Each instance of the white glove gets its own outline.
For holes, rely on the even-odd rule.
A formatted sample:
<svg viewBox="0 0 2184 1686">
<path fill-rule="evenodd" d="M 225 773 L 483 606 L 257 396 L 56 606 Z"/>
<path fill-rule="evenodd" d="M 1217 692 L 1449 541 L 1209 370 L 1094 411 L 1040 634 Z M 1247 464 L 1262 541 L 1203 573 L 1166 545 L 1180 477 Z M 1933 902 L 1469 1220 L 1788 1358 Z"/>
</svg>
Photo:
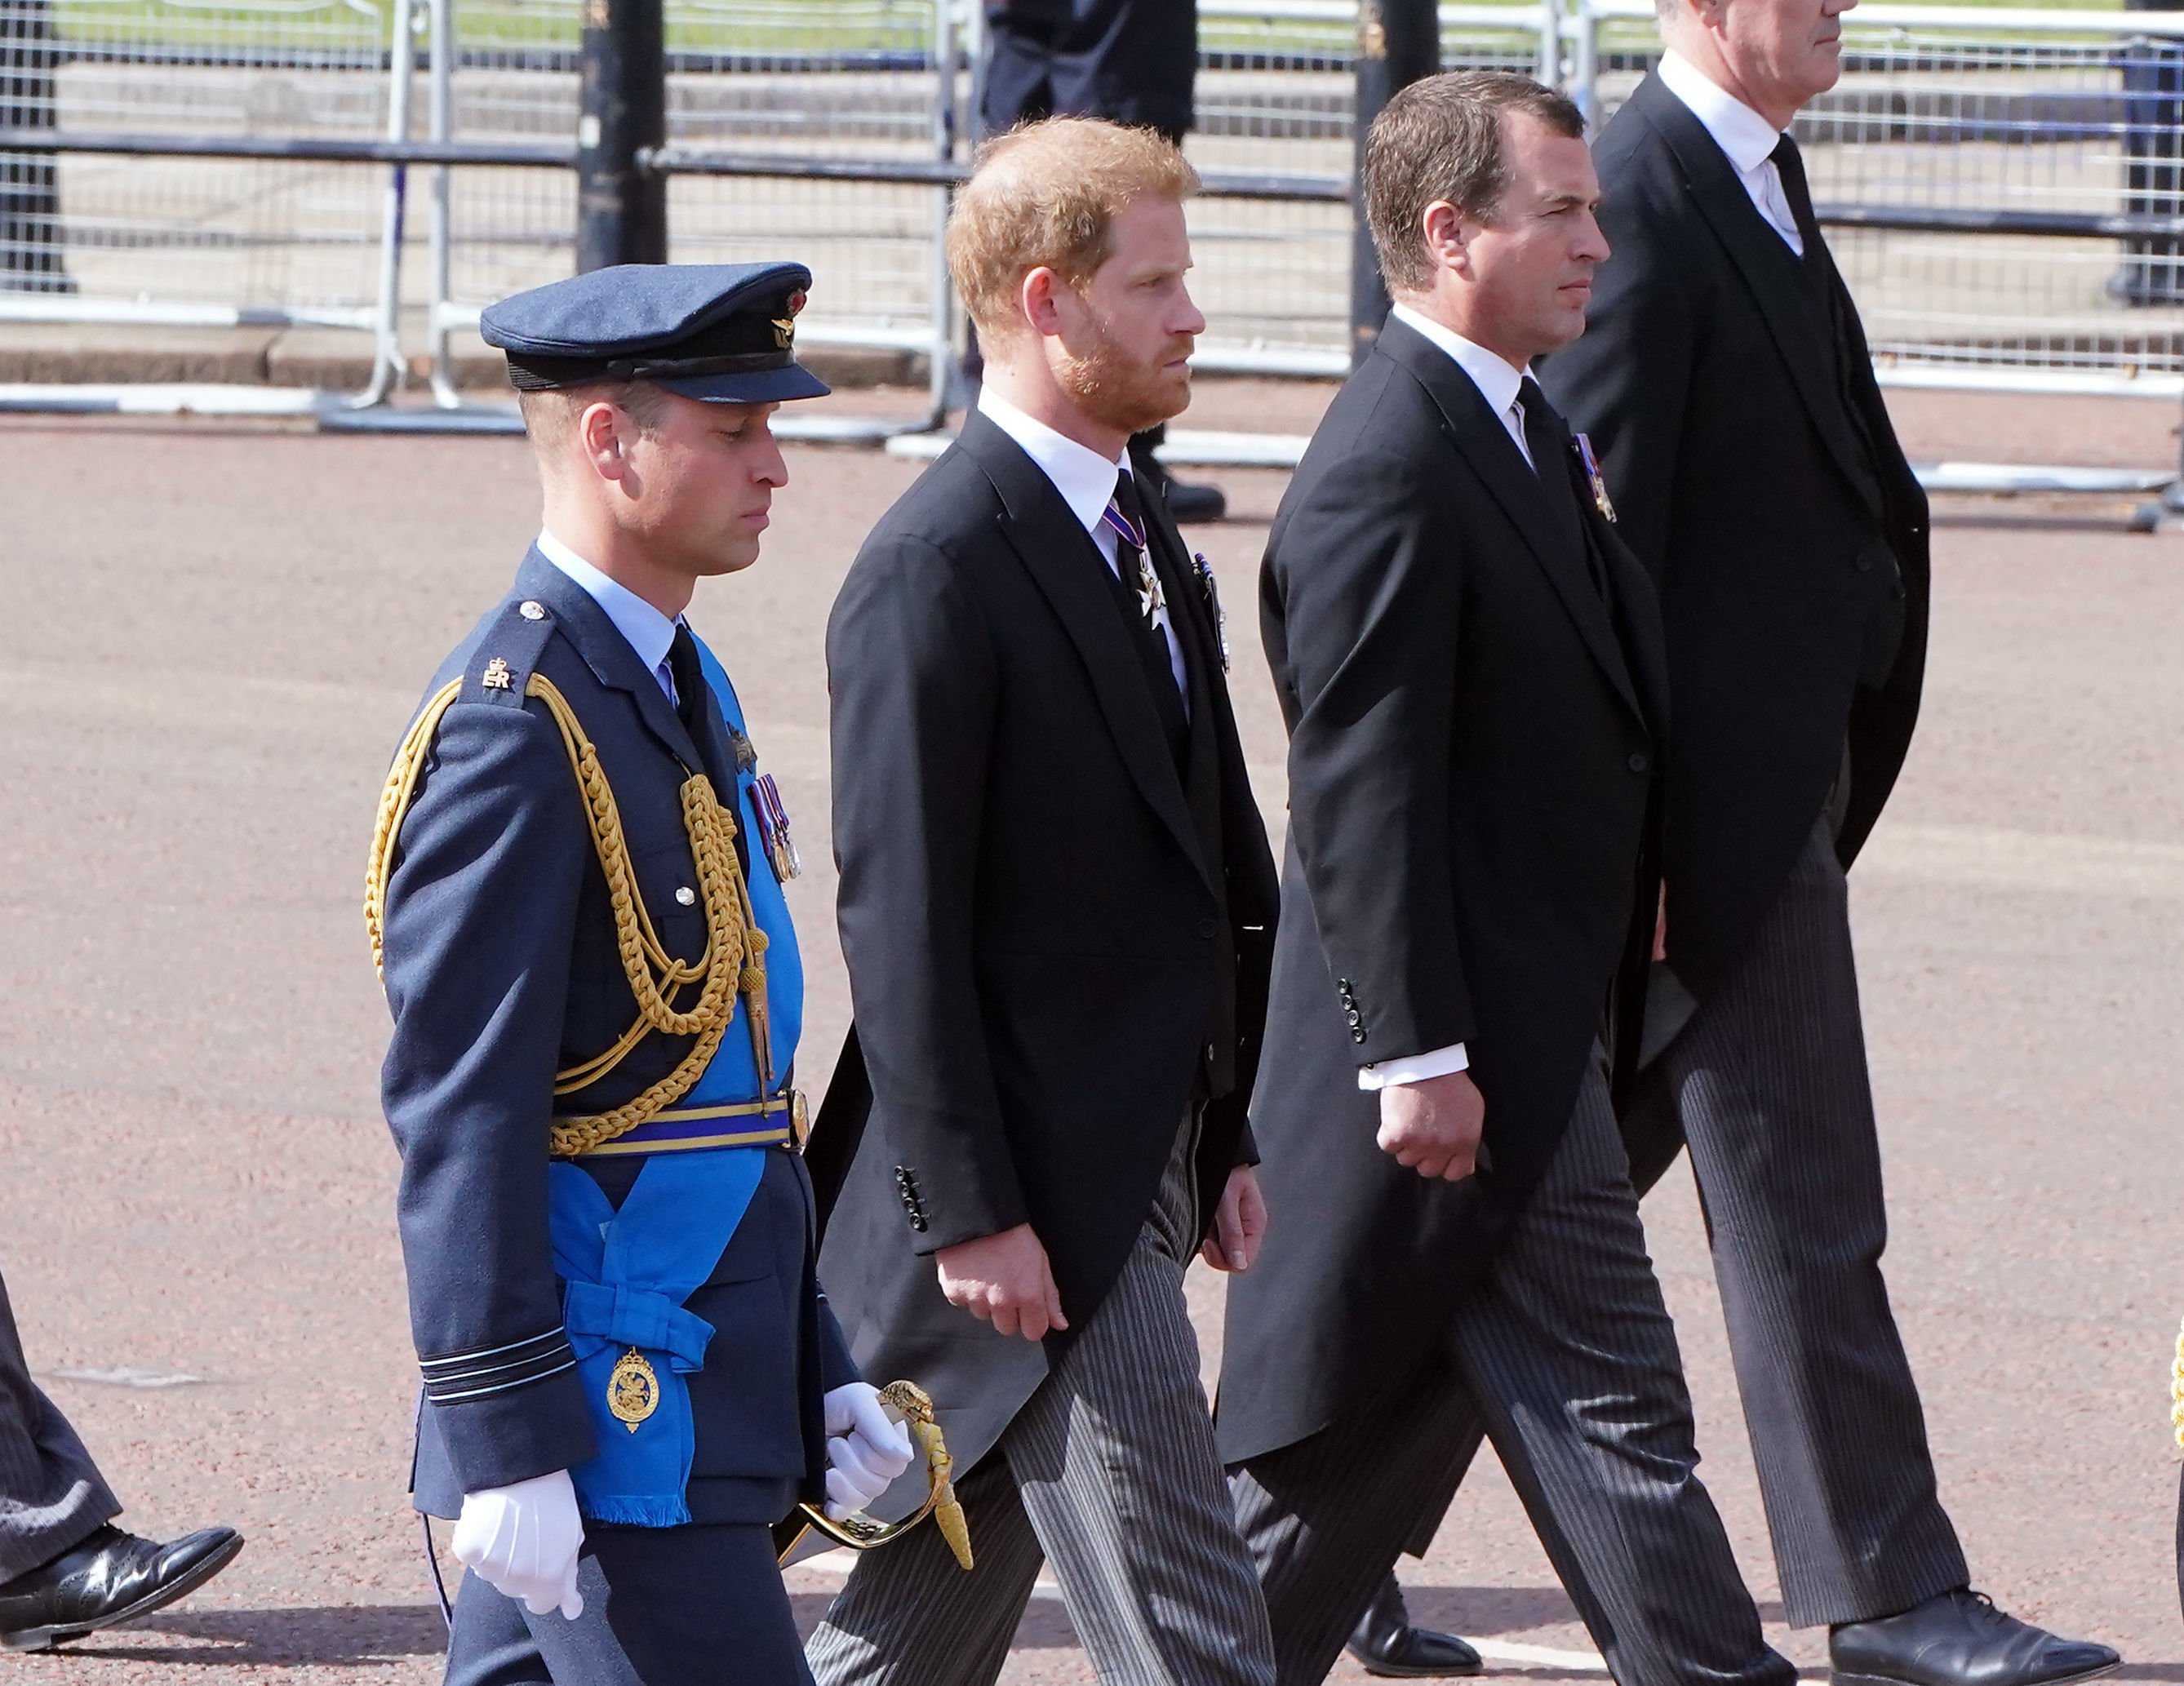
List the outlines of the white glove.
<svg viewBox="0 0 2184 1686">
<path fill-rule="evenodd" d="M 566 1469 L 507 1486 L 467 1493 L 451 1539 L 455 1558 L 502 1594 L 521 1601 L 532 1614 L 543 1615 L 557 1607 L 571 1622 L 582 1615 L 584 1602 L 577 1587 L 578 1555 L 584 1533 L 571 1477 Z"/>
<path fill-rule="evenodd" d="M 914 1450 L 908 1428 L 889 1416 L 875 1388 L 861 1381 L 837 1388 L 824 1395 L 825 1429 L 828 1436 L 826 1515 L 834 1521 L 861 1510 L 878 1498 L 913 1462 Z"/>
</svg>

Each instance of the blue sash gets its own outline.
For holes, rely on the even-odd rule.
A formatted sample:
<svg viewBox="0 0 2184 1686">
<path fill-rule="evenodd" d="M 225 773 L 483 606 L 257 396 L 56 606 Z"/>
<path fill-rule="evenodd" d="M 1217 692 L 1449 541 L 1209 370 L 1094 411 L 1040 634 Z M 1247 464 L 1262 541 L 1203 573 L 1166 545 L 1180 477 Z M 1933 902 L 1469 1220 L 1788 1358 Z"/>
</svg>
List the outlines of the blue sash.
<svg viewBox="0 0 2184 1686">
<path fill-rule="evenodd" d="M 701 1369 L 713 1327 L 682 1307 L 688 1296 L 711 1275 L 764 1176 L 766 1148 L 738 1148 L 667 1155 L 647 1160 L 618 1213 L 588 1173 L 568 1161 L 549 1166 L 549 1220 L 556 1272 L 566 1283 L 564 1322 L 598 1431 L 599 1455 L 571 1472 L 582 1515 L 600 1522 L 663 1527 L 690 1522 L 686 1492 L 694 1452 L 694 1425 L 684 1374 Z M 615 1415 L 607 1405 L 615 1367 L 634 1349 L 654 1370 L 656 1404 L 649 1415 L 633 1423 Z"/>
<path fill-rule="evenodd" d="M 549 1225 L 556 1271 L 565 1283 L 565 1323 L 598 1431 L 599 1455 L 571 1472 L 582 1515 L 599 1522 L 667 1527 L 690 1522 L 686 1492 L 694 1453 L 694 1427 L 685 1375 L 702 1369 L 713 1327 L 682 1305 L 709 1277 L 733 1237 L 765 1172 L 766 1146 L 727 1146 L 650 1154 L 617 1214 L 588 1171 L 566 1160 L 549 1165 Z M 771 938 L 766 958 L 772 1062 L 777 1085 L 788 1077 L 800 1037 L 805 977 L 785 897 L 760 840 L 751 791 L 756 771 L 739 767 L 732 799 L 743 834 L 750 839 L 747 883 L 755 920 Z M 763 1099 L 744 1005 L 738 1002 L 734 1019 L 707 1069 L 673 1110 L 685 1113 Z M 634 1426 L 609 1409 L 615 1369 L 633 1349 L 653 1369 L 657 1405 Z M 719 660 L 699 642 L 700 665 L 725 720 L 742 731 L 740 704 Z M 738 1127 L 768 1126 L 772 1116 L 737 1118 Z"/>
</svg>

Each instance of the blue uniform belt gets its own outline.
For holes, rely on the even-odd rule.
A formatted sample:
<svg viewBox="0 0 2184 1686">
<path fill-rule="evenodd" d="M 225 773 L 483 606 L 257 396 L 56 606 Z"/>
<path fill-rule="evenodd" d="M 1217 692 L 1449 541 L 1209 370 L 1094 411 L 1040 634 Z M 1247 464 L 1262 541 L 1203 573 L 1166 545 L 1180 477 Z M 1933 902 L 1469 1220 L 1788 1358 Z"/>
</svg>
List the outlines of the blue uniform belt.
<svg viewBox="0 0 2184 1686">
<path fill-rule="evenodd" d="M 665 1108 L 644 1124 L 593 1149 L 581 1158 L 648 1155 L 734 1147 L 767 1146 L 800 1141 L 804 1102 L 800 1093 L 787 1091 L 760 1101 Z"/>
</svg>

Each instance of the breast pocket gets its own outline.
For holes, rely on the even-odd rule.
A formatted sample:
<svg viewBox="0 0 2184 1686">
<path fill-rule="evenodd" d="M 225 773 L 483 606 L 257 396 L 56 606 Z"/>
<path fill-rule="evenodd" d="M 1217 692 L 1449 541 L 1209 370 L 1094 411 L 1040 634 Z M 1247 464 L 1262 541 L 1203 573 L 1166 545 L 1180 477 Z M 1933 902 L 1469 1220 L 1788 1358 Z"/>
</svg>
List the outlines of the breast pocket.
<svg viewBox="0 0 2184 1686">
<path fill-rule="evenodd" d="M 692 963 L 705 953 L 706 937 L 705 910 L 688 842 L 678 839 L 631 852 L 631 864 L 637 884 L 659 939 L 669 954 L 677 960 Z"/>
</svg>

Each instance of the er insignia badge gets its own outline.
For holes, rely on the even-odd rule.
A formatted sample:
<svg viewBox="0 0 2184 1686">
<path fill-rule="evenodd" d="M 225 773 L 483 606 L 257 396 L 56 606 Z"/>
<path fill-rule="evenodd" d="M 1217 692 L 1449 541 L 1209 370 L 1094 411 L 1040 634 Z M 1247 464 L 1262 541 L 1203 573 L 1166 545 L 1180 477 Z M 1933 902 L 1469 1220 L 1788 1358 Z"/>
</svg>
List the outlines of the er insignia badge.
<svg viewBox="0 0 2184 1686">
<path fill-rule="evenodd" d="M 659 1405 L 660 1392 L 656 1372 L 641 1352 L 632 1348 L 617 1361 L 610 1375 L 607 1386 L 607 1405 L 611 1414 L 634 1434 L 641 1423 L 653 1415 Z"/>
</svg>

